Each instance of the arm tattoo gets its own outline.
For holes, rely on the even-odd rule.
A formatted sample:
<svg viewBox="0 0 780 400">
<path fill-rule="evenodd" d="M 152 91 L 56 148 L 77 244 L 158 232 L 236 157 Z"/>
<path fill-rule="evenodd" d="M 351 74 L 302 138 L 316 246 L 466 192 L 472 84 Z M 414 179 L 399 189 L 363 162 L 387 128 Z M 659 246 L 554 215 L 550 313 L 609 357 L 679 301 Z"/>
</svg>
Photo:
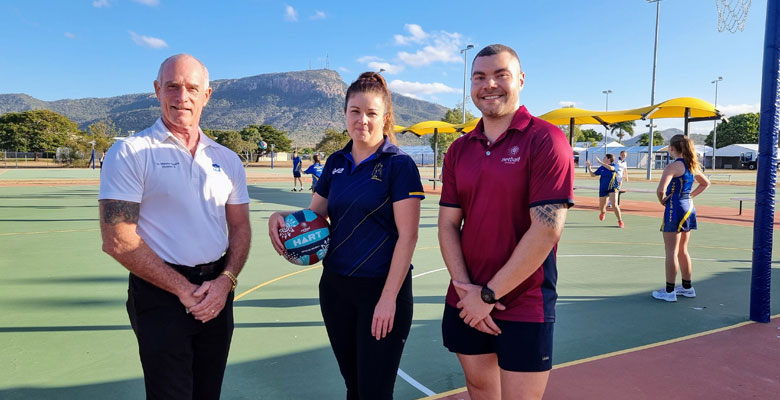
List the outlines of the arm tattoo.
<svg viewBox="0 0 780 400">
<path fill-rule="evenodd" d="M 117 200 L 99 200 L 102 206 L 102 222 L 111 225 L 115 225 L 122 222 L 137 224 L 139 217 L 140 207 L 140 203 Z"/>
<path fill-rule="evenodd" d="M 565 219 L 567 207 L 563 204 L 548 204 L 539 206 L 531 208 L 531 215 L 532 219 L 542 223 L 545 226 L 556 229 L 562 229 Z"/>
</svg>

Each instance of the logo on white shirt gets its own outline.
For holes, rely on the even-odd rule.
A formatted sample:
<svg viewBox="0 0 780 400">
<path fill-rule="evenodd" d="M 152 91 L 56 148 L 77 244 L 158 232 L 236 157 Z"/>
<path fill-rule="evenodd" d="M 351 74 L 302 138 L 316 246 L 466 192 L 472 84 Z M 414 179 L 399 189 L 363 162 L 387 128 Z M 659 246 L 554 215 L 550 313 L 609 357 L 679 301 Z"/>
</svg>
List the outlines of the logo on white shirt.
<svg viewBox="0 0 780 400">
<path fill-rule="evenodd" d="M 334 169 L 332 173 L 335 175 L 336 174 L 340 174 L 344 172 L 344 168 L 338 168 Z"/>
<path fill-rule="evenodd" d="M 216 172 L 221 172 L 221 166 L 220 168 L 219 164 L 214 163 L 213 165 L 212 163 L 213 170 Z"/>
<path fill-rule="evenodd" d="M 157 166 L 161 168 L 178 168 L 179 164 L 179 162 L 156 162 Z"/>
</svg>

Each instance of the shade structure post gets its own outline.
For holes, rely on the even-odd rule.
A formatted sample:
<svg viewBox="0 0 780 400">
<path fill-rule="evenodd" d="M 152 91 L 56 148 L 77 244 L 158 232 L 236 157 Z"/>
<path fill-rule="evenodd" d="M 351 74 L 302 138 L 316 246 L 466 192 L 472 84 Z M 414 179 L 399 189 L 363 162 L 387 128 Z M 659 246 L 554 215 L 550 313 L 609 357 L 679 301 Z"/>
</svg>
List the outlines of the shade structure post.
<svg viewBox="0 0 780 400">
<path fill-rule="evenodd" d="M 773 236 L 778 130 L 780 126 L 780 110 L 777 105 L 780 100 L 780 39 L 780 27 L 777 22 L 780 17 L 780 0 L 767 0 L 767 9 L 762 74 L 761 102 L 759 128 L 759 146 L 757 162 L 758 169 L 756 187 L 756 198 L 754 220 L 752 268 L 750 299 L 750 320 L 766 323 L 770 322 L 771 306 L 770 301 Z"/>
<path fill-rule="evenodd" d="M 687 139 L 689 135 L 689 130 L 690 116 L 691 112 L 689 107 L 685 107 L 684 120 L 684 135 Z"/>
<path fill-rule="evenodd" d="M 574 122 L 574 118 L 570 118 L 569 129 L 569 138 L 571 147 L 573 148 L 575 143 L 574 140 L 574 129 L 575 125 Z"/>
<path fill-rule="evenodd" d="M 434 163 L 433 182 L 433 186 L 434 192 L 436 189 L 437 170 L 438 158 L 438 128 L 434 128 Z"/>
</svg>

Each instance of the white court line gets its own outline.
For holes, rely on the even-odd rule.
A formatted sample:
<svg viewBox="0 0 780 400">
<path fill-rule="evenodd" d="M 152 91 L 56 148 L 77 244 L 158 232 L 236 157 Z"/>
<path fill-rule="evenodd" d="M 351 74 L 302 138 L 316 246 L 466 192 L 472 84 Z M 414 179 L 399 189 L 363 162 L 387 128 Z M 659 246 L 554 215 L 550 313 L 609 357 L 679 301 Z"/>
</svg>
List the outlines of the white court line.
<svg viewBox="0 0 780 400">
<path fill-rule="evenodd" d="M 431 396 L 437 394 L 432 391 L 411 377 L 399 368 L 398 371 L 398 375 L 403 379 L 422 392 L 427 396 Z"/>
<path fill-rule="evenodd" d="M 441 268 L 425 272 L 415 275 L 412 276 L 412 278 L 416 278 L 422 276 L 432 273 L 444 270 L 446 270 L 446 266 Z"/>
<path fill-rule="evenodd" d="M 431 396 L 437 394 L 431 390 L 420 383 L 407 374 L 399 368 L 397 374 L 404 380 L 419 390 L 427 396 Z M 411 276 L 415 278 L 439 271 L 446 270 L 446 267 L 436 269 Z"/>
</svg>

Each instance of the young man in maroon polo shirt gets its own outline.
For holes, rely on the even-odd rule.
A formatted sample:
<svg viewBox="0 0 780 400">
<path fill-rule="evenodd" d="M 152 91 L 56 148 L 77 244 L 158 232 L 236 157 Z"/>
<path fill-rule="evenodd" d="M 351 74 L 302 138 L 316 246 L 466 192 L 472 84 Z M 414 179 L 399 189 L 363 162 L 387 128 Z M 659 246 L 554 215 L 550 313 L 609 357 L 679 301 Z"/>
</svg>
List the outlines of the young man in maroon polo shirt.
<svg viewBox="0 0 780 400">
<path fill-rule="evenodd" d="M 565 135 L 557 127 L 530 115 L 518 100 L 525 78 L 516 52 L 505 45 L 489 45 L 475 56 L 472 66 L 471 93 L 473 102 L 482 113 L 482 119 L 473 131 L 455 141 L 449 149 L 445 158 L 438 227 L 441 252 L 452 279 L 447 295 L 442 327 L 445 346 L 457 355 L 465 373 L 467 386 L 472 399 L 542 399 L 552 365 L 552 345 L 557 273 L 555 252 L 564 224 L 568 208 L 573 205 L 573 155 Z"/>
</svg>

